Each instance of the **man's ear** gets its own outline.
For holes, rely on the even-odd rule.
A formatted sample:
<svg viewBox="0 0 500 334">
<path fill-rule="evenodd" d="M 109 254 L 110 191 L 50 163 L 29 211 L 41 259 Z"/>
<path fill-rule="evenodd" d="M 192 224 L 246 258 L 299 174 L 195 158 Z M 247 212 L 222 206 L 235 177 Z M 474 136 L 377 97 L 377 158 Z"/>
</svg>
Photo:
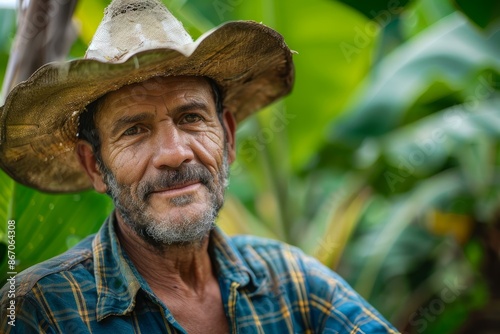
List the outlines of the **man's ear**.
<svg viewBox="0 0 500 334">
<path fill-rule="evenodd" d="M 236 121 L 234 116 L 231 112 L 224 108 L 223 113 L 223 120 L 224 126 L 226 130 L 226 137 L 228 152 L 228 159 L 230 164 L 235 160 L 236 156 L 236 134 L 235 136 L 236 128 Z"/>
<path fill-rule="evenodd" d="M 103 176 L 100 170 L 92 148 L 90 144 L 83 140 L 79 140 L 76 145 L 76 150 L 79 162 L 83 168 L 90 179 L 93 185 L 95 190 L 100 193 L 106 193 L 107 187 L 104 181 Z"/>
</svg>

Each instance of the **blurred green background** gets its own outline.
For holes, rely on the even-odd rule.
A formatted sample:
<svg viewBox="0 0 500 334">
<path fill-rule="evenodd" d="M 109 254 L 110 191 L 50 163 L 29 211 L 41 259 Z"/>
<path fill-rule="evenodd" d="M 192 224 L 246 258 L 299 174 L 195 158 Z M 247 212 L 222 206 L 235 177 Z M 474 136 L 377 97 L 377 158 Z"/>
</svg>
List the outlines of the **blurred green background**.
<svg viewBox="0 0 500 334">
<path fill-rule="evenodd" d="M 500 327 L 500 81 L 500 1 L 416 0 L 412 1 L 310 0 L 306 2 L 294 0 L 173 0 L 165 2 L 196 39 L 203 32 L 229 20 L 248 19 L 262 22 L 283 34 L 289 47 L 295 51 L 296 83 L 292 94 L 243 123 L 238 130 L 238 159 L 234 165 L 225 206 L 219 217 L 219 223 L 229 234 L 248 233 L 283 240 L 301 248 L 338 272 L 361 294 L 404 333 L 500 333 Z M 0 278 L 7 274 L 7 220 L 16 219 L 16 264 L 19 271 L 64 251 L 97 230 L 112 208 L 110 199 L 92 192 L 67 195 L 46 195 L 17 184 L 0 171 Z M 11 81 L 21 80 L 23 75 L 5 75 L 8 61 L 16 68 L 30 69 L 21 53 L 35 51 L 14 41 L 18 21 L 24 20 L 15 10 L 4 5 L 0 10 L 0 75 L 5 96 Z M 70 30 L 58 19 L 60 31 L 73 31 L 75 41 L 67 34 L 69 53 L 66 58 L 82 57 L 109 1 L 86 0 L 77 2 Z M 38 62 L 52 60 L 50 34 L 54 34 L 54 7 L 71 1 L 52 0 L 35 27 L 42 30 L 52 22 L 39 46 L 46 56 L 36 56 Z"/>
</svg>

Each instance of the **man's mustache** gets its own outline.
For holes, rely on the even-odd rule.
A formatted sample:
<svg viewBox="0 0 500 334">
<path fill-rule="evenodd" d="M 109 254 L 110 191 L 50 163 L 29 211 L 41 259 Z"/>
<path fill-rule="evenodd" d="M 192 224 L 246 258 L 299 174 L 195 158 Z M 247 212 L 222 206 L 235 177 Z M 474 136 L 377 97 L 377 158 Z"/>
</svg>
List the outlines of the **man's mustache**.
<svg viewBox="0 0 500 334">
<path fill-rule="evenodd" d="M 167 169 L 162 171 L 152 179 L 145 180 L 138 185 L 138 193 L 139 197 L 146 201 L 153 192 L 154 192 L 189 183 L 199 182 L 205 186 L 210 190 L 213 190 L 213 177 L 207 168 L 199 164 L 188 165 L 190 164 L 184 164 L 176 169 Z"/>
</svg>

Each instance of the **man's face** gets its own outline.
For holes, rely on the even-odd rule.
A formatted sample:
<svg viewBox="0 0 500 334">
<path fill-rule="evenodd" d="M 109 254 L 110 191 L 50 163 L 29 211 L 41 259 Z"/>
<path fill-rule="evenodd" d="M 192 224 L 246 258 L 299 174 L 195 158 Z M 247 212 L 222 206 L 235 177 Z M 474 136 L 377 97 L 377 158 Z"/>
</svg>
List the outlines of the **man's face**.
<svg viewBox="0 0 500 334">
<path fill-rule="evenodd" d="M 222 204 L 228 175 L 228 152 L 233 149 L 233 145 L 227 145 L 223 127 L 217 115 L 213 94 L 210 86 L 205 79 L 193 77 L 154 78 L 139 84 L 124 87 L 107 95 L 96 117 L 96 126 L 101 140 L 102 176 L 106 192 L 111 195 L 117 208 L 118 218 L 130 226 L 142 237 L 154 245 L 183 244 L 199 241 L 213 228 L 215 219 Z"/>
</svg>

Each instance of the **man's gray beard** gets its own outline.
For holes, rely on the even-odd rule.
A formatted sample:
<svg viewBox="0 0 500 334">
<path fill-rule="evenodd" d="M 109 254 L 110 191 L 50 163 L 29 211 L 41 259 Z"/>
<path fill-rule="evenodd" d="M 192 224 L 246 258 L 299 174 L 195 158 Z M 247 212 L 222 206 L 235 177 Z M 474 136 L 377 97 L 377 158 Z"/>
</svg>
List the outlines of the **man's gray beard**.
<svg viewBox="0 0 500 334">
<path fill-rule="evenodd" d="M 156 219 L 151 214 L 146 211 L 146 201 L 140 202 L 135 198 L 142 198 L 141 194 L 136 194 L 136 197 L 132 198 L 129 186 L 119 184 L 113 174 L 104 164 L 100 164 L 104 179 L 108 189 L 107 192 L 113 200 L 116 208 L 127 225 L 149 244 L 161 251 L 168 246 L 189 246 L 195 244 L 200 244 L 201 242 L 215 226 L 215 220 L 223 204 L 225 188 L 228 186 L 229 170 L 227 149 L 224 148 L 223 163 L 218 175 L 219 185 L 215 184 L 213 177 L 210 177 L 211 181 L 203 185 L 207 187 L 209 196 L 208 202 L 209 206 L 207 210 L 200 212 L 198 216 L 189 216 L 185 215 L 178 220 L 174 221 L 169 217 L 162 219 Z M 193 202 L 193 195 L 183 195 L 170 199 L 170 204 L 179 207 L 185 206 Z"/>
</svg>

